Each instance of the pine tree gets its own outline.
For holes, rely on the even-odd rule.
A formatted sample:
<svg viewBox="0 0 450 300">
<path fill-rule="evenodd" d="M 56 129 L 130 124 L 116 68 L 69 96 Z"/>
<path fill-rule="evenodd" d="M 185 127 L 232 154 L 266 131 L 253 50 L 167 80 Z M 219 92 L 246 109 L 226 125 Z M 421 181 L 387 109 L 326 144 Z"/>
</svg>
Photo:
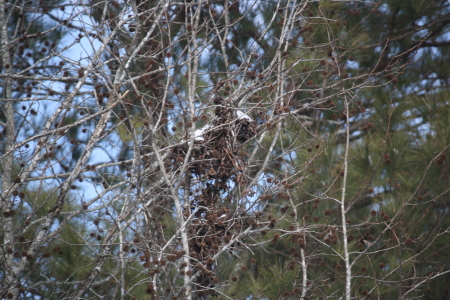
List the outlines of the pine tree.
<svg viewBox="0 0 450 300">
<path fill-rule="evenodd" d="M 241 291 L 240 296 L 256 295 L 261 298 L 283 295 L 288 298 L 301 293 L 322 298 L 345 295 L 346 270 L 343 238 L 347 240 L 351 264 L 351 298 L 366 298 L 401 299 L 410 297 L 446 299 L 448 291 L 446 272 L 449 262 L 439 254 L 445 251 L 447 210 L 445 205 L 447 174 L 445 167 L 448 153 L 447 119 L 448 109 L 445 86 L 437 82 L 445 82 L 447 77 L 441 67 L 448 51 L 445 35 L 447 29 L 448 9 L 443 2 L 431 3 L 425 1 L 401 2 L 388 1 L 377 6 L 325 2 L 311 8 L 311 15 L 322 14 L 337 21 L 329 24 L 312 21 L 309 38 L 313 45 L 323 43 L 331 33 L 341 36 L 331 54 L 346 58 L 346 76 L 356 78 L 368 71 L 372 74 L 370 79 L 382 86 L 376 89 L 358 90 L 315 110 L 307 110 L 309 135 L 297 122 L 287 122 L 284 126 L 286 143 L 280 138 L 279 151 L 274 155 L 273 170 L 267 174 L 269 184 L 287 177 L 294 183 L 294 191 L 287 190 L 285 195 L 280 193 L 269 201 L 276 218 L 284 221 L 277 223 L 278 235 L 290 231 L 297 232 L 298 246 L 289 234 L 272 246 L 258 252 L 258 264 L 250 274 L 242 274 L 242 279 L 234 290 Z M 346 182 L 345 187 L 347 234 L 342 236 L 342 219 L 340 203 L 344 178 Z M 350 134 L 349 138 L 348 171 L 343 167 L 347 125 Z M 332 72 L 325 61 L 326 70 L 317 79 L 325 87 Z M 293 132 L 300 132 L 296 149 L 290 141 Z M 284 156 L 284 150 L 290 146 L 295 155 Z M 279 278 L 280 284 L 273 284 L 273 278 Z M 302 166 L 302 172 L 294 173 L 298 166 Z M 269 240 L 264 237 L 255 237 L 262 242 Z M 304 99 L 308 94 L 302 94 L 299 99 Z M 311 64 L 302 67 L 311 69 Z"/>
<path fill-rule="evenodd" d="M 383 2 L 378 4 L 343 1 L 303 1 L 269 2 L 239 1 L 224 2 L 112 1 L 73 2 L 70 6 L 50 2 L 28 3 L 22 7 L 1 1 L 2 41 L 3 94 L 1 127 L 2 197 L 1 297 L 8 299 L 30 298 L 67 299 L 104 297 L 114 299 L 254 299 L 324 298 L 368 299 L 447 298 L 449 262 L 445 254 L 448 231 L 447 187 L 448 113 L 445 60 L 447 53 L 448 5 L 443 1 Z"/>
</svg>

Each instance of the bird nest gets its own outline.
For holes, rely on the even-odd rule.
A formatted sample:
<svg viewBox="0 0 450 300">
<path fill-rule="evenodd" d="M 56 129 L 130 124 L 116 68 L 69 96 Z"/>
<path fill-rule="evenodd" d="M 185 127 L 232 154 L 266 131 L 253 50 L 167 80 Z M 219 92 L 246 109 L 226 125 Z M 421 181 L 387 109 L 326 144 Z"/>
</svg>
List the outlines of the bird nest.
<svg viewBox="0 0 450 300">
<path fill-rule="evenodd" d="M 216 117 L 213 122 L 194 132 L 194 144 L 191 150 L 189 162 L 189 169 L 192 175 L 205 180 L 214 181 L 214 186 L 221 191 L 227 190 L 227 183 L 231 180 L 236 181 L 237 175 L 241 173 L 243 165 L 246 163 L 247 155 L 243 149 L 242 145 L 256 135 L 256 129 L 255 122 L 246 115 L 239 111 L 238 118 L 235 117 L 235 113 L 231 108 L 218 107 L 216 110 Z M 184 145 L 174 148 L 172 154 L 173 170 L 176 171 L 184 161 L 190 147 L 190 141 L 187 141 Z"/>
<path fill-rule="evenodd" d="M 193 145 L 188 141 L 183 145 L 174 149 L 171 157 L 173 164 L 174 171 L 179 170 L 190 148 L 189 169 L 194 178 L 198 179 L 200 188 L 195 191 L 191 191 L 189 210 L 184 212 L 185 218 L 192 217 L 192 222 L 188 225 L 189 245 L 193 269 L 198 272 L 195 280 L 197 285 L 210 290 L 214 287 L 213 276 L 213 263 L 211 258 L 225 245 L 232 241 L 244 226 L 245 219 L 233 219 L 233 213 L 230 209 L 230 199 L 222 195 L 234 186 L 244 183 L 243 167 L 246 163 L 248 157 L 243 148 L 243 144 L 256 135 L 256 129 L 255 122 L 244 113 L 225 107 L 216 107 L 216 117 L 212 123 L 195 132 Z"/>
</svg>

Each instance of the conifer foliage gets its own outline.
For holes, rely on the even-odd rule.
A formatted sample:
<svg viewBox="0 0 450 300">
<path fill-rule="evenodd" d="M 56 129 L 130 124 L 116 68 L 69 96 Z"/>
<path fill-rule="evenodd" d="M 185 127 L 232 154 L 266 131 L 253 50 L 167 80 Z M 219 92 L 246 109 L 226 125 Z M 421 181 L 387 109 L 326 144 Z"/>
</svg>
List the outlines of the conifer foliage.
<svg viewBox="0 0 450 300">
<path fill-rule="evenodd" d="M 26 1 L 0 0 L 0 165 L 1 169 L 0 226 L 0 298 L 5 299 L 370 299 L 448 299 L 450 285 L 449 232 L 449 182 L 450 110 L 447 87 L 450 76 L 448 71 L 450 11 L 448 1 L 327 1 L 296 0 L 280 1 L 169 1 L 136 0 L 124 1 Z"/>
</svg>

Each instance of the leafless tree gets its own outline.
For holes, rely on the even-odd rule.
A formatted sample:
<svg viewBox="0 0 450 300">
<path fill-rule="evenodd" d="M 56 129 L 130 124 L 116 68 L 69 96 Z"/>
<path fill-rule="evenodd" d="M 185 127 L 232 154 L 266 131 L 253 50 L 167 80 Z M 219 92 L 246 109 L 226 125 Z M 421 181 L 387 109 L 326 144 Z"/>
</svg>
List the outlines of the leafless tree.
<svg viewBox="0 0 450 300">
<path fill-rule="evenodd" d="M 366 131 L 374 131 L 365 115 L 361 94 L 367 90 L 381 89 L 392 83 L 415 58 L 407 55 L 362 73 L 351 73 L 348 59 L 359 46 L 359 39 L 343 48 L 340 41 L 358 31 L 358 27 L 346 29 L 345 34 L 336 35 L 336 20 L 328 18 L 325 12 L 311 16 L 314 0 L 278 1 L 269 19 L 262 21 L 260 1 L 213 2 L 139 1 L 75 1 L 70 4 L 0 0 L 2 82 L 1 221 L 1 297 L 8 299 L 44 298 L 67 299 L 89 298 L 132 299 L 152 295 L 153 299 L 233 299 L 228 289 L 237 279 L 231 275 L 249 268 L 237 262 L 256 249 L 265 250 L 280 239 L 289 238 L 297 245 L 292 251 L 299 269 L 297 285 L 293 288 L 304 300 L 321 281 L 310 274 L 309 267 L 322 252 L 342 260 L 346 289 L 327 296 L 355 300 L 357 287 L 353 285 L 356 261 L 388 248 L 375 249 L 379 238 L 365 239 L 366 245 L 355 252 L 349 246 L 348 232 L 385 224 L 384 231 L 391 231 L 401 211 L 374 224 L 368 221 L 355 225 L 348 222 L 348 215 L 358 202 L 348 197 L 349 169 L 359 154 L 352 152 L 353 143 Z M 321 194 L 310 194 L 309 186 L 329 143 L 337 145 L 332 156 L 339 168 L 321 188 Z M 339 216 L 334 224 L 310 224 L 301 209 L 327 201 Z M 236 29 L 253 17 L 255 29 L 242 42 Z M 405 299 L 428 279 L 423 277 L 401 292 Z M 33 32 L 34 25 L 48 21 L 45 32 Z M 56 33 L 65 36 L 55 44 L 47 37 Z M 312 45 L 310 39 L 319 35 L 325 36 L 322 43 Z M 447 274 L 447 268 L 429 274 L 430 278 Z M 322 133 L 323 126 L 332 126 L 334 132 Z M 298 194 L 306 195 L 302 201 L 295 200 Z M 427 162 L 432 164 L 444 150 Z M 434 236 L 449 234 L 447 229 Z M 335 116 L 329 119 L 323 117 L 325 113 Z M 274 205 L 274 196 L 282 200 Z M 412 205 L 412 197 L 403 204 Z M 361 187 L 366 194 L 369 184 Z"/>
</svg>

